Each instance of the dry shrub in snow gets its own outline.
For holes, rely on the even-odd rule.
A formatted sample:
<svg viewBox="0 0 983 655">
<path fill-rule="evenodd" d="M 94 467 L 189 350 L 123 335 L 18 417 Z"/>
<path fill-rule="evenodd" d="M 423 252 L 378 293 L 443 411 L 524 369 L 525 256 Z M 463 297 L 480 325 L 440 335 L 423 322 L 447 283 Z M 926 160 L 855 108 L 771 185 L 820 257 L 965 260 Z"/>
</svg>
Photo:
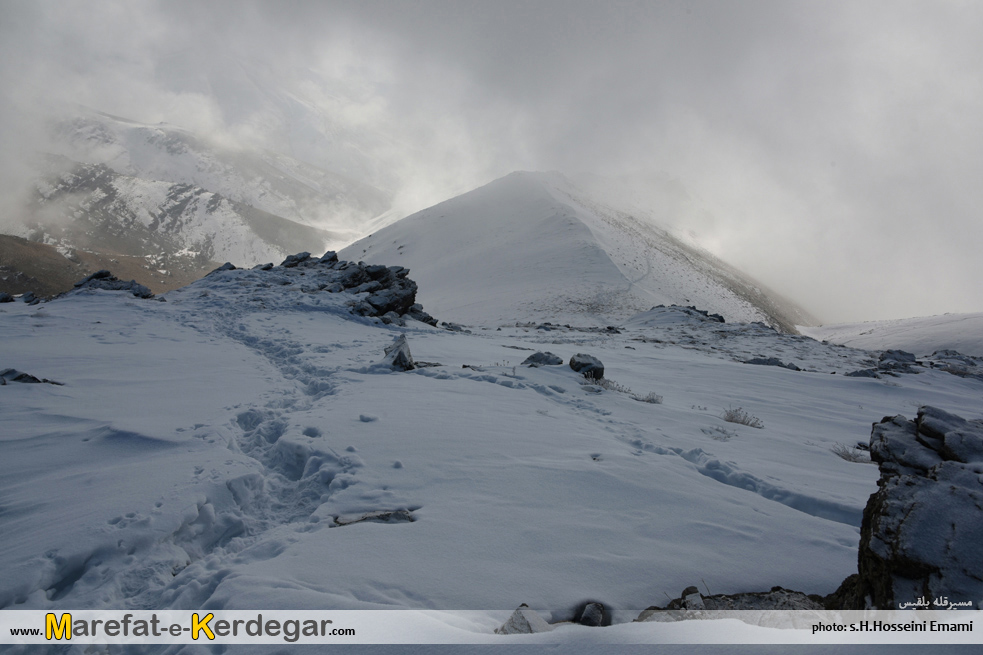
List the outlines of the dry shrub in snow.
<svg viewBox="0 0 983 655">
<path fill-rule="evenodd" d="M 764 427 L 763 422 L 755 416 L 749 414 L 740 407 L 736 408 L 729 408 L 725 410 L 722 416 L 723 420 L 728 422 L 740 424 L 760 429 Z"/>
<path fill-rule="evenodd" d="M 851 447 L 841 443 L 835 443 L 830 450 L 839 457 L 847 461 L 857 463 L 872 463 L 869 452 L 860 449 L 856 447 Z"/>
</svg>

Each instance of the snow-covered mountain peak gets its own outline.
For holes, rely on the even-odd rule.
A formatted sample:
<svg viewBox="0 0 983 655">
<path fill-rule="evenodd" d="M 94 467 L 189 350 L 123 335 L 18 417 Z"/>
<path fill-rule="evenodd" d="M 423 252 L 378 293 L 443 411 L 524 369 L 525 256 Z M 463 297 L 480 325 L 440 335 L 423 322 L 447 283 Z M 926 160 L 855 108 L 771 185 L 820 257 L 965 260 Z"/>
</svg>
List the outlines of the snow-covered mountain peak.
<svg viewBox="0 0 983 655">
<path fill-rule="evenodd" d="M 778 298 L 708 253 L 686 245 L 661 228 L 596 200 L 559 173 L 514 172 L 493 182 L 405 218 L 346 248 L 341 254 L 346 258 L 394 262 L 412 269 L 421 286 L 421 298 L 438 315 L 457 322 L 490 324 L 506 322 L 552 320 L 603 323 L 621 320 L 659 304 L 693 305 L 722 315 L 729 320 L 760 321 L 791 332 L 796 324 L 808 324 L 812 321 L 804 311 Z"/>
</svg>

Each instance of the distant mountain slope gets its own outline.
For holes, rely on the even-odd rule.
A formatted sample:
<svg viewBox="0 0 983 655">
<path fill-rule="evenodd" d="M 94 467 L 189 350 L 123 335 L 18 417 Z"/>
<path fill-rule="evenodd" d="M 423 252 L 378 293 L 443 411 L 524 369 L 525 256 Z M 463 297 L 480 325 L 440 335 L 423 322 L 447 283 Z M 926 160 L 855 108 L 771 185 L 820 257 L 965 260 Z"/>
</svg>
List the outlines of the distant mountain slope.
<svg viewBox="0 0 983 655">
<path fill-rule="evenodd" d="M 813 338 L 864 349 L 902 349 L 920 356 L 928 355 L 938 350 L 949 349 L 977 357 L 983 357 L 983 313 L 970 313 L 876 321 L 802 328 L 803 333 Z"/>
<path fill-rule="evenodd" d="M 408 267 L 420 285 L 420 298 L 429 311 L 443 319 L 469 323 L 521 321 L 618 321 L 659 304 L 693 305 L 739 321 L 761 321 L 787 332 L 795 332 L 795 325 L 813 322 L 806 312 L 771 293 L 707 253 L 686 245 L 666 232 L 593 200 L 559 174 L 517 172 L 392 224 L 341 251 L 342 258 L 394 263 Z"/>
<path fill-rule="evenodd" d="M 64 250 L 79 250 L 156 258 L 158 269 L 173 266 L 172 260 L 191 260 L 201 265 L 214 261 L 231 261 L 239 265 L 249 265 L 279 259 L 297 251 L 323 249 L 333 235 L 322 230 L 290 221 L 193 185 L 145 179 L 122 175 L 101 164 L 83 164 L 51 156 L 46 178 L 39 185 L 35 204 L 30 208 L 20 236 L 59 246 Z"/>
<path fill-rule="evenodd" d="M 75 283 L 90 274 L 102 269 L 108 269 L 124 281 L 132 279 L 158 293 L 180 288 L 198 279 L 217 266 L 214 261 L 196 262 L 188 258 L 184 259 L 172 258 L 163 269 L 161 258 L 129 256 L 112 253 L 65 249 L 8 235 L 0 235 L 0 293 L 21 294 L 30 291 L 38 296 L 49 297 L 72 289 Z"/>
<path fill-rule="evenodd" d="M 57 146 L 71 159 L 85 163 L 103 164 L 119 174 L 144 179 L 197 186 L 232 200 L 293 221 L 333 232 L 337 241 L 349 241 L 357 235 L 362 224 L 387 211 L 390 206 L 390 198 L 387 193 L 339 174 L 310 165 L 286 155 L 269 151 L 233 150 L 210 144 L 188 131 L 167 124 L 147 125 L 93 111 L 81 110 L 83 114 L 58 122 L 54 129 Z"/>
</svg>

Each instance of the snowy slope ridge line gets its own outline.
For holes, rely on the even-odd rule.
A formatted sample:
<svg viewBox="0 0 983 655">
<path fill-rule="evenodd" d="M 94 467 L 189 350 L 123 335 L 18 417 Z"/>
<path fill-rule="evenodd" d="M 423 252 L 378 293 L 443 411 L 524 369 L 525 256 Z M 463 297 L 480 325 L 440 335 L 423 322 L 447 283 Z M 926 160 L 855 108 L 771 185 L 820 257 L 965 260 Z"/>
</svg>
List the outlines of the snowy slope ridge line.
<svg viewBox="0 0 983 655">
<path fill-rule="evenodd" d="M 823 325 L 816 327 L 802 327 L 800 331 L 818 340 L 825 340 L 858 348 L 881 350 L 893 348 L 906 350 L 920 356 L 926 356 L 940 350 L 951 349 L 968 356 L 983 357 L 983 313 L 969 314 L 947 314 L 939 316 L 921 317 L 846 324 Z"/>
<path fill-rule="evenodd" d="M 6 609 L 110 608 L 229 610 L 310 607 L 334 609 L 471 609 L 490 612 L 470 629 L 491 633 L 521 601 L 553 621 L 570 618 L 584 598 L 600 598 L 625 621 L 700 577 L 721 593 L 761 590 L 777 584 L 825 596 L 856 568 L 860 513 L 876 486 L 877 468 L 841 458 L 833 450 L 867 438 L 871 421 L 928 403 L 975 420 L 982 381 L 937 367 L 931 358 L 883 371 L 880 378 L 851 378 L 842 374 L 879 364 L 879 353 L 826 344 L 759 325 L 717 322 L 683 308 L 666 307 L 642 313 L 614 331 L 551 324 L 458 332 L 407 319 L 404 326 L 353 313 L 375 292 L 361 284 L 342 292 L 323 279 L 342 271 L 307 259 L 293 268 L 218 271 L 154 303 L 116 291 L 88 290 L 34 306 L 19 302 L 0 304 L 0 326 L 9 347 L 0 363 L 65 385 L 11 384 L 1 387 L 0 482 L 0 604 Z M 567 365 L 527 368 L 518 363 L 535 350 L 549 350 L 566 362 L 577 352 L 602 359 L 611 388 L 588 384 Z M 441 364 L 400 373 L 379 365 L 396 336 L 405 336 L 415 359 Z M 745 407 L 763 422 L 761 430 L 726 422 L 720 413 L 731 405 Z M 744 364 L 750 358 L 793 360 L 802 370 Z M 644 403 L 619 388 L 665 396 L 662 404 Z"/>
<path fill-rule="evenodd" d="M 396 222 L 342 250 L 344 258 L 406 263 L 421 285 L 422 301 L 439 315 L 458 322 L 491 325 L 543 320 L 603 324 L 620 321 L 659 304 L 693 305 L 720 314 L 733 321 L 762 321 L 789 333 L 811 320 L 804 311 L 768 292 L 708 254 L 682 243 L 665 231 L 591 199 L 559 174 L 517 172 Z"/>
</svg>

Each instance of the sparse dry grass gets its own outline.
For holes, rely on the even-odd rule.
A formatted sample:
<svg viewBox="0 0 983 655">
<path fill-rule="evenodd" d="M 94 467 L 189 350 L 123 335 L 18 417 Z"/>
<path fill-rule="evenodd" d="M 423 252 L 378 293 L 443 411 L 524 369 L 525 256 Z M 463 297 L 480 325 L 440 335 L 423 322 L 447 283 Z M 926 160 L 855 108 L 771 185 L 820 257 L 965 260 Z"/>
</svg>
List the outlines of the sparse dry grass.
<svg viewBox="0 0 983 655">
<path fill-rule="evenodd" d="M 856 447 L 851 447 L 841 443 L 835 443 L 830 450 L 835 454 L 846 461 L 856 463 L 873 463 L 869 452 L 860 449 Z"/>
<path fill-rule="evenodd" d="M 742 407 L 732 408 L 732 407 L 725 410 L 721 418 L 725 421 L 740 424 L 759 429 L 764 429 L 764 424 L 760 419 L 747 413 Z"/>
</svg>

